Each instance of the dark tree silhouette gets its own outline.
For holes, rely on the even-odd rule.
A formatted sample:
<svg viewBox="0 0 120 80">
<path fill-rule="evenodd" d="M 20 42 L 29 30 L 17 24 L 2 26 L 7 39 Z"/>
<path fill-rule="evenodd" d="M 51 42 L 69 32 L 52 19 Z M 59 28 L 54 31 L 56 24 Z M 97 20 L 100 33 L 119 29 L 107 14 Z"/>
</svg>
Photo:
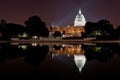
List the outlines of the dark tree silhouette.
<svg viewBox="0 0 120 80">
<path fill-rule="evenodd" d="M 117 29 L 115 29 L 114 33 L 115 31 L 114 37 L 115 35 L 116 39 L 120 39 L 120 27 L 119 25 Z"/>
<path fill-rule="evenodd" d="M 61 37 L 63 35 L 59 32 L 61 31 L 55 31 L 53 35 L 55 36 L 53 37 Z"/>
<path fill-rule="evenodd" d="M 114 49 L 112 49 L 116 46 L 113 44 L 96 44 L 95 46 L 91 45 L 87 45 L 86 47 L 84 46 L 85 51 L 85 55 L 88 61 L 89 60 L 93 60 L 94 59 L 99 61 L 103 63 L 106 63 L 110 61 L 114 55 Z"/>
<path fill-rule="evenodd" d="M 32 36 L 36 35 L 37 36 L 48 37 L 49 35 L 49 31 L 44 22 L 40 20 L 42 19 L 39 18 L 39 16 L 33 16 L 29 18 L 27 18 L 29 19 L 24 22 L 26 26 L 27 29 L 26 29 L 28 33 Z"/>
<path fill-rule="evenodd" d="M 56 50 L 60 50 L 62 46 L 58 46 L 54 45 L 54 49 Z"/>
<path fill-rule="evenodd" d="M 41 62 L 45 59 L 48 53 L 49 49 L 49 47 L 48 46 L 44 46 L 40 47 L 41 46 L 35 46 L 37 47 L 32 47 L 27 50 L 26 49 L 26 54 L 25 61 L 26 61 L 31 65 L 35 67 L 39 66 Z"/>
<path fill-rule="evenodd" d="M 25 56 L 24 53 L 24 51 L 20 49 L 19 49 L 17 45 L 10 45 L 10 43 L 2 43 L 0 46 L 1 47 L 0 50 L 0 63 L 5 63 L 6 60 L 14 59 Z"/>
<path fill-rule="evenodd" d="M 84 34 L 84 37 L 91 37 L 96 35 L 91 35 L 92 32 L 96 30 L 97 30 L 96 27 L 96 23 L 91 22 L 87 22 L 84 28 L 85 29 L 85 33 L 82 33 L 82 37 Z"/>
<path fill-rule="evenodd" d="M 99 21 L 98 20 L 97 24 L 101 31 L 100 35 L 101 34 L 100 36 L 99 34 L 101 40 L 102 39 L 113 39 L 113 35 L 111 34 L 114 34 L 114 30 L 113 25 L 110 23 L 111 22 L 105 19 L 104 21 L 103 19 Z"/>
<path fill-rule="evenodd" d="M 3 28 L 4 27 L 8 24 L 7 23 L 6 20 L 2 19 L 1 18 L 1 22 L 0 22 Z"/>
<path fill-rule="evenodd" d="M 104 19 L 106 20 L 103 19 L 101 20 L 96 23 L 91 22 L 87 22 L 84 28 L 85 28 L 85 33 L 83 33 L 85 37 L 96 37 L 96 39 L 113 39 L 114 37 L 113 38 L 114 30 L 113 26 L 108 20 Z"/>
<path fill-rule="evenodd" d="M 3 19 L 1 19 L 0 26 L 0 39 L 4 38 L 3 37 L 4 30 L 6 25 L 7 25 L 7 22 Z"/>
<path fill-rule="evenodd" d="M 18 34 L 20 34 L 24 32 L 24 27 L 22 25 L 11 23 L 7 23 L 3 29 L 2 36 L 3 34 L 2 39 L 5 40 L 10 40 L 10 38 L 14 37 L 18 37 Z"/>
</svg>

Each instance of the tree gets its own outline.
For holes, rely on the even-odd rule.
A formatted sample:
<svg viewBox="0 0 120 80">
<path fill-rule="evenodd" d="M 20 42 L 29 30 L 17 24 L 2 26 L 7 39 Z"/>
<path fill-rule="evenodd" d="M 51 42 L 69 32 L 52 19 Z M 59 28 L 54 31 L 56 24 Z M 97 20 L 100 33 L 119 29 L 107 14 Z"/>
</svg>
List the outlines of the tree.
<svg viewBox="0 0 120 80">
<path fill-rule="evenodd" d="M 117 38 L 115 39 L 120 39 L 120 26 L 118 26 L 118 28 L 114 30 L 115 34 L 113 35 Z"/>
<path fill-rule="evenodd" d="M 59 32 L 61 31 L 55 31 L 53 35 L 55 36 L 53 37 L 61 37 L 63 35 Z"/>
<path fill-rule="evenodd" d="M 3 35 L 3 39 L 6 40 L 10 40 L 10 38 L 17 37 L 18 37 L 18 34 L 22 34 L 24 30 L 24 27 L 21 25 L 12 23 L 8 23 L 4 28 L 3 32 L 4 30 Z"/>
<path fill-rule="evenodd" d="M 36 35 L 37 36 L 48 37 L 49 35 L 49 31 L 44 22 L 40 20 L 42 19 L 39 18 L 39 16 L 33 16 L 29 18 L 27 18 L 29 19 L 24 22 L 26 26 L 28 34 L 30 34 L 32 36 Z"/>
<path fill-rule="evenodd" d="M 97 23 L 91 22 L 87 22 L 84 28 L 86 30 L 84 31 L 86 32 L 82 33 L 82 37 L 95 37 L 99 34 L 95 34 L 98 33 L 100 31 L 99 28 L 99 26 L 97 26 Z"/>
<path fill-rule="evenodd" d="M 7 22 L 3 19 L 1 19 L 0 26 L 0 39 L 4 38 L 3 37 L 4 30 L 6 25 L 7 25 Z"/>
<path fill-rule="evenodd" d="M 100 34 L 102 34 L 98 36 L 100 36 L 100 39 L 113 39 L 113 35 L 114 31 L 113 25 L 110 23 L 111 22 L 105 19 L 103 19 L 99 21 L 98 20 L 97 25 L 101 31 Z"/>
<path fill-rule="evenodd" d="M 112 23 L 111 25 L 109 21 L 105 19 L 106 20 L 103 19 L 101 20 L 96 23 L 91 22 L 87 22 L 84 28 L 85 28 L 85 33 L 83 34 L 87 36 L 85 37 L 96 37 L 98 39 L 113 39 L 113 37 L 114 29 Z"/>
</svg>

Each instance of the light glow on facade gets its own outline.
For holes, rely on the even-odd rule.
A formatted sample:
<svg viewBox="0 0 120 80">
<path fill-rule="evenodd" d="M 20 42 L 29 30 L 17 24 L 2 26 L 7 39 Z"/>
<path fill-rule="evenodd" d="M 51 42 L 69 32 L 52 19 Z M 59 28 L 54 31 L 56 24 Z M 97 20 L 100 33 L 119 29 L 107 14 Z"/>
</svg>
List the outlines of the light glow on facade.
<svg viewBox="0 0 120 80">
<path fill-rule="evenodd" d="M 84 28 L 84 27 L 86 23 L 85 18 L 80 9 L 79 12 L 76 16 L 75 18 L 74 25 L 72 26 L 68 25 L 70 26 L 50 26 L 52 27 L 52 31 L 49 26 L 49 28 L 48 28 L 51 32 L 52 33 L 54 34 L 56 30 L 57 31 L 61 31 L 60 32 L 62 35 L 62 37 L 81 37 L 81 33 L 85 31 Z"/>
</svg>

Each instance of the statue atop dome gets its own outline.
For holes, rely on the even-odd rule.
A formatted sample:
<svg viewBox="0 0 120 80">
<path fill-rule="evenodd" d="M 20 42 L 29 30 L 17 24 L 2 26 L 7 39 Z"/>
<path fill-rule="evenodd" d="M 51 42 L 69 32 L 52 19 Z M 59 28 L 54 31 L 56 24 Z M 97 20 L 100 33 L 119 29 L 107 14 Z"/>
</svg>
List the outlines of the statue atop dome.
<svg viewBox="0 0 120 80">
<path fill-rule="evenodd" d="M 85 18 L 81 11 L 81 9 L 79 9 L 79 12 L 75 18 L 74 25 L 75 26 L 85 26 L 86 22 Z"/>
<path fill-rule="evenodd" d="M 79 9 L 79 14 L 83 14 L 81 12 L 81 9 Z"/>
</svg>

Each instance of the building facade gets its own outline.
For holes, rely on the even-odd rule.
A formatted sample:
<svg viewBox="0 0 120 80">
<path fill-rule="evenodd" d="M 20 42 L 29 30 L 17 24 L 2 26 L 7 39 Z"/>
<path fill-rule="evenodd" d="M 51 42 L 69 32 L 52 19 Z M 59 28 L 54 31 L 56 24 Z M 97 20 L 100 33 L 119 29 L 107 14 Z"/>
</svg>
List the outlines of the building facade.
<svg viewBox="0 0 120 80">
<path fill-rule="evenodd" d="M 55 31 L 59 31 L 62 35 L 62 37 L 77 37 L 75 36 L 80 37 L 82 32 L 84 32 L 84 27 L 86 23 L 85 17 L 84 16 L 81 11 L 80 9 L 78 13 L 76 16 L 74 21 L 74 25 L 72 26 L 50 26 L 52 27 L 48 29 L 52 32 L 50 33 L 54 33 Z"/>
</svg>

